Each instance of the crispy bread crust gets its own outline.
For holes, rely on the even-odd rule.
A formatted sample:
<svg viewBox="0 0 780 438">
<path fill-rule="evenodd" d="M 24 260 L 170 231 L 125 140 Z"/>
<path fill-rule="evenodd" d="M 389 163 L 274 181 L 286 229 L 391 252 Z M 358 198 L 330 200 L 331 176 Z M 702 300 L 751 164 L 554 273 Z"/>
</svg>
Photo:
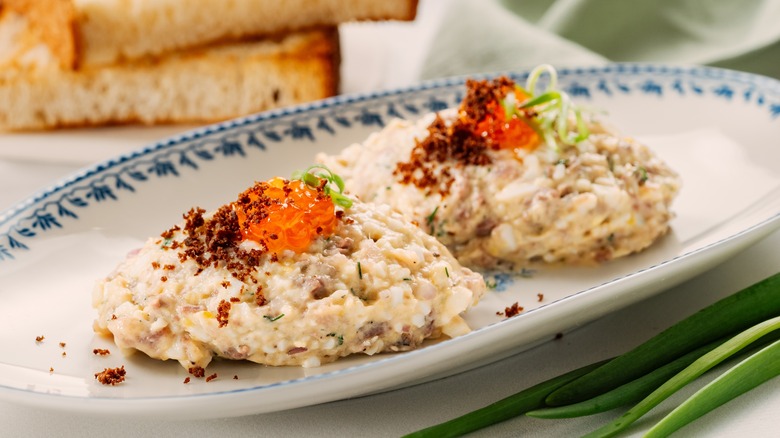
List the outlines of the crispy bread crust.
<svg viewBox="0 0 780 438">
<path fill-rule="evenodd" d="M 184 0 L 134 0 L 133 7 L 146 12 L 133 15 L 124 0 L 79 3 L 73 0 L 0 0 L 0 31 L 11 29 L 11 48 L 0 45 L 0 131 L 34 130 L 132 123 L 159 124 L 170 123 L 213 122 L 274 108 L 333 96 L 339 92 L 340 44 L 336 24 L 346 20 L 412 20 L 416 17 L 418 0 L 393 0 L 389 3 L 366 0 L 292 0 L 277 5 L 269 0 L 260 1 L 257 8 L 246 0 L 236 0 L 231 16 L 242 26 L 209 34 L 207 23 L 200 25 L 204 38 L 186 47 L 164 46 L 165 37 L 176 34 L 179 26 L 157 36 L 161 24 L 145 24 L 148 14 L 183 25 L 164 13 L 169 9 L 190 17 L 176 2 Z M 106 46 L 109 63 L 91 62 L 91 41 L 106 39 L 114 28 L 120 33 L 129 29 L 147 43 L 161 40 L 161 46 L 145 52 L 143 43 L 135 48 Z M 165 104 L 154 107 L 126 90 L 132 90 L 140 96 L 163 99 Z M 258 14 L 245 20 L 237 11 L 249 7 Z M 266 18 L 275 8 L 284 9 L 275 21 Z M 176 78 L 176 74 L 191 82 L 186 90 Z M 89 15 L 104 7 L 105 17 Z M 225 99 L 219 109 L 213 100 Z M 188 6 L 197 6 L 201 0 L 194 0 Z M 173 100 L 182 103 L 179 107 L 172 105 Z M 102 27 L 106 32 L 94 32 Z M 236 90 L 246 89 L 243 95 Z"/>
<path fill-rule="evenodd" d="M 140 123 L 153 124 L 215 122 L 277 107 L 301 103 L 333 96 L 338 92 L 340 47 L 337 28 L 325 28 L 304 33 L 292 34 L 278 40 L 261 39 L 197 48 L 158 58 L 148 58 L 118 65 L 83 68 L 79 70 L 58 70 L 35 76 L 26 75 L 0 82 L 0 130 L 32 130 Z M 151 100 L 160 104 L 150 105 Z"/>
<path fill-rule="evenodd" d="M 27 24 L 24 28 L 16 37 L 16 46 L 7 48 L 13 52 L 7 55 L 7 62 L 16 68 L 24 68 L 19 63 L 19 59 L 39 44 L 44 44 L 58 64 L 60 68 L 77 68 L 78 57 L 76 12 L 71 0 L 1 0 L 0 5 L 0 25 L 12 19 L 11 15 L 25 19 Z"/>
<path fill-rule="evenodd" d="M 173 52 L 186 48 L 230 41 L 239 41 L 249 38 L 264 37 L 337 25 L 349 21 L 411 20 L 416 17 L 418 0 L 237 0 L 225 3 L 224 7 L 214 8 L 214 3 L 209 0 L 188 0 L 187 8 L 182 7 L 183 0 L 135 0 L 131 2 L 116 0 L 103 0 L 106 2 L 87 2 L 77 8 L 80 44 L 83 49 L 79 55 L 81 65 L 103 65 Z"/>
</svg>

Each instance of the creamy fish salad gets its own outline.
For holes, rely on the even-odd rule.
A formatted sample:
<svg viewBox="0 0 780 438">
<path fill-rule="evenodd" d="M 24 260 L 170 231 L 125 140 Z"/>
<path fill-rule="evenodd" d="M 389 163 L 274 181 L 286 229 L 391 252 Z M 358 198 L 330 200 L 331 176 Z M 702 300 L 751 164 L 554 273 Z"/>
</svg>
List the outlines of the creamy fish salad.
<svg viewBox="0 0 780 438">
<path fill-rule="evenodd" d="M 425 116 L 417 121 L 395 120 L 363 142 L 349 146 L 337 155 L 319 154 L 317 160 L 343 176 L 348 191 L 363 201 L 390 206 L 446 245 L 463 265 L 485 269 L 516 269 L 540 263 L 595 264 L 643 250 L 668 231 L 673 214 L 671 204 L 682 184 L 676 172 L 639 141 L 622 135 L 573 109 L 564 92 L 554 90 L 535 94 L 533 84 L 524 89 L 505 77 L 489 81 L 467 81 L 467 95 L 460 107 Z"/>
<path fill-rule="evenodd" d="M 96 332 L 110 336 L 123 349 L 140 351 L 153 358 L 177 360 L 184 368 L 206 367 L 213 357 L 253 361 L 262 364 L 316 366 L 355 353 L 370 354 L 403 351 L 419 347 L 425 339 L 444 335 L 454 337 L 470 331 L 461 314 L 476 303 L 487 288 L 481 276 L 460 265 L 446 247 L 385 205 L 374 206 L 350 200 L 328 184 L 337 176 L 320 177 L 307 172 L 301 180 L 275 179 L 257 184 L 240 195 L 238 200 L 209 213 L 197 208 L 184 215 L 184 222 L 145 242 L 94 288 L 93 304 L 99 314 L 93 325 Z"/>
<path fill-rule="evenodd" d="M 92 302 L 98 313 L 93 330 L 111 337 L 125 351 L 140 351 L 155 359 L 174 359 L 191 372 L 205 368 L 214 357 L 277 365 L 317 366 L 348 355 L 404 351 L 419 347 L 428 338 L 460 336 L 470 330 L 461 315 L 477 303 L 487 288 L 481 275 L 470 270 L 514 270 L 537 264 L 589 264 L 602 262 L 643 250 L 669 230 L 672 202 L 681 187 L 678 175 L 646 146 L 603 125 L 594 117 L 583 115 L 555 85 L 555 70 L 543 66 L 531 73 L 524 89 L 506 77 L 467 82 L 467 93 L 461 107 L 427 115 L 416 121 L 396 120 L 361 143 L 349 146 L 337 155 L 318 154 L 319 165 L 288 179 L 276 178 L 255 184 L 233 201 L 210 213 L 196 207 L 184 215 L 184 221 L 148 241 L 95 286 Z M 537 93 L 536 82 L 543 72 L 551 74 L 548 89 Z"/>
</svg>

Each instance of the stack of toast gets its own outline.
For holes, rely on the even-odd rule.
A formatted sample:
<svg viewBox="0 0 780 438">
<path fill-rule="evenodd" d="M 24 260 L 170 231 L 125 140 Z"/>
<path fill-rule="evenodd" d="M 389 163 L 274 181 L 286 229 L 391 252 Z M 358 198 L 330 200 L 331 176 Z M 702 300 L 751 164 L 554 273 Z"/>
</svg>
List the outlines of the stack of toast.
<svg viewBox="0 0 780 438">
<path fill-rule="evenodd" d="M 140 123 L 148 124 L 213 122 L 265 110 L 330 97 L 338 92 L 340 51 L 337 25 L 344 22 L 370 20 L 413 20 L 416 14 L 418 0 L 0 0 L 0 131 L 19 131 L 113 124 Z"/>
</svg>

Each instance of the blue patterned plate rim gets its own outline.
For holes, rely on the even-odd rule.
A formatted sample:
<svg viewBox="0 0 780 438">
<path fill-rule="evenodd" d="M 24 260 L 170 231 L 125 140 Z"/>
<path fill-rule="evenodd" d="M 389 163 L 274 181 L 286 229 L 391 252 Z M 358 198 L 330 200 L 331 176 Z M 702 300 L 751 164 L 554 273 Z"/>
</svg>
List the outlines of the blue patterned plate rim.
<svg viewBox="0 0 780 438">
<path fill-rule="evenodd" d="M 528 72 L 520 73 L 497 73 L 461 76 L 429 81 L 414 86 L 397 89 L 336 97 L 298 106 L 260 113 L 229 121 L 206 126 L 161 140 L 135 151 L 86 168 L 25 200 L 0 215 L 0 227 L 4 226 L 24 211 L 65 189 L 93 176 L 136 159 L 151 156 L 158 152 L 177 145 L 216 133 L 260 122 L 268 122 L 291 115 L 306 114 L 313 111 L 342 108 L 358 103 L 369 103 L 378 99 L 461 85 L 468 78 L 483 78 L 506 74 L 516 78 L 525 78 Z M 673 66 L 654 64 L 620 63 L 597 67 L 563 68 L 557 70 L 561 78 L 605 75 L 612 74 L 632 76 L 637 75 L 666 75 L 727 81 L 750 85 L 763 94 L 761 106 L 765 104 L 773 119 L 780 115 L 780 81 L 759 75 L 711 67 L 691 66 Z M 400 355 L 384 358 L 372 363 L 353 366 L 317 375 L 265 385 L 219 392 L 181 396 L 140 397 L 131 400 L 141 402 L 148 399 L 163 399 L 200 398 L 258 391 L 325 379 L 375 367 L 381 364 L 390 364 L 446 347 L 444 343 Z M 757 229 L 775 226 L 780 222 L 780 211 L 770 218 L 724 239 L 613 280 L 608 283 L 621 281 L 647 271 L 652 271 L 676 261 L 707 251 L 729 240 L 734 240 Z M 477 336 L 483 332 L 496 330 L 500 326 L 509 324 L 512 320 L 505 320 L 468 334 L 462 338 Z M 605 285 L 597 284 L 582 290 L 566 299 L 589 292 Z M 89 397 L 94 400 L 104 400 L 121 401 L 114 398 Z M 769 95 L 776 99 L 769 102 Z M 81 398 L 68 396 L 58 396 L 69 398 Z M 554 306 L 557 302 L 544 307 Z"/>
</svg>

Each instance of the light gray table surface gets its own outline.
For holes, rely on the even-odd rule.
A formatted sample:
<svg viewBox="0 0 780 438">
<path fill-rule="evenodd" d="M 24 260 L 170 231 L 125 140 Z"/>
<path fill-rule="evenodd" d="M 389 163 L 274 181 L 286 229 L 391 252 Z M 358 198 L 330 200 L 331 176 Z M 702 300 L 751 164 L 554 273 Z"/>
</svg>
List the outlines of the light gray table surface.
<svg viewBox="0 0 780 438">
<path fill-rule="evenodd" d="M 247 436 L 397 436 L 481 407 L 531 385 L 566 371 L 625 351 L 700 308 L 780 270 L 780 232 L 776 232 L 761 242 L 700 276 L 662 293 L 579 328 L 560 339 L 475 370 L 420 385 L 375 395 L 263 415 L 200 421 L 174 421 L 101 417 L 50 411 L 0 400 L 0 437 L 38 437 Z M 7 209 L 45 187 L 85 166 L 136 148 L 173 128 L 146 131 L 121 145 L 97 151 L 87 140 L 64 151 L 58 143 L 62 136 L 77 134 L 0 135 L 0 211 Z M 403 52 L 398 49 L 413 40 L 423 47 L 443 3 L 439 1 L 422 2 L 419 20 L 413 24 L 346 26 L 342 33 L 344 48 L 344 92 L 351 92 L 410 84 L 417 74 L 422 51 Z M 775 379 L 680 431 L 677 436 L 760 437 L 778 436 L 777 415 L 780 410 L 780 379 Z M 581 435 L 615 417 L 618 413 L 606 413 L 591 418 L 549 421 L 521 417 L 478 432 L 474 436 L 515 436 L 556 437 Z M 649 415 L 648 420 L 657 419 L 683 397 L 714 377 L 714 372 L 663 404 Z M 366 73 L 366 62 L 380 60 L 396 67 Z M 648 427 L 648 421 L 641 421 L 629 434 L 636 437 Z M 388 41 L 385 53 L 378 53 L 371 41 Z"/>
</svg>

